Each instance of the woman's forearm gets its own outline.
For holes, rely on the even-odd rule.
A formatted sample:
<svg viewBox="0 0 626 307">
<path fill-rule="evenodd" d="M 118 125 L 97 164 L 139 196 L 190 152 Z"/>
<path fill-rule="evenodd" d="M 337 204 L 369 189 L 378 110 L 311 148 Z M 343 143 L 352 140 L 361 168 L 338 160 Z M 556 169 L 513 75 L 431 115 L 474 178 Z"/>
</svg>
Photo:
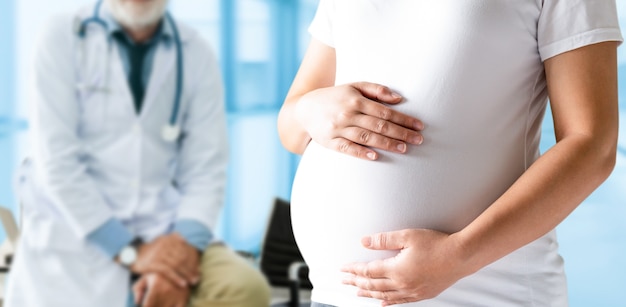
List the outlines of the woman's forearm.
<svg viewBox="0 0 626 307">
<path fill-rule="evenodd" d="M 606 179 L 614 167 L 615 159 L 615 141 L 600 141 L 592 136 L 576 135 L 562 140 L 535 162 L 515 184 L 488 209 L 463 230 L 455 234 L 461 242 L 470 267 L 477 270 L 527 244 L 547 233 L 559 224 L 596 188 Z"/>
</svg>

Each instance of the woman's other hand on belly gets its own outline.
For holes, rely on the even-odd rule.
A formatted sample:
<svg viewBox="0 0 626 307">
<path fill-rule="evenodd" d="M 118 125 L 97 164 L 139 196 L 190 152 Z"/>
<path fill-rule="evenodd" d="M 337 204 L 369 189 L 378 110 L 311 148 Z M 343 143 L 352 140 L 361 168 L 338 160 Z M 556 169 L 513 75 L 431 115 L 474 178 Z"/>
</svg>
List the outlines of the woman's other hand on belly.
<svg viewBox="0 0 626 307">
<path fill-rule="evenodd" d="M 407 229 L 399 231 L 382 233 L 363 238 L 362 243 L 364 247 L 374 250 L 399 250 L 397 256 L 365 263 L 353 263 L 345 265 L 341 270 L 350 274 L 342 281 L 346 284 L 355 286 L 359 288 L 358 295 L 382 300 L 382 306 L 386 306 L 419 301 L 436 297 L 442 292 L 460 279 L 472 273 L 467 270 L 467 266 L 463 265 L 463 260 L 461 246 L 456 240 L 455 236 L 436 231 L 424 229 Z"/>
</svg>

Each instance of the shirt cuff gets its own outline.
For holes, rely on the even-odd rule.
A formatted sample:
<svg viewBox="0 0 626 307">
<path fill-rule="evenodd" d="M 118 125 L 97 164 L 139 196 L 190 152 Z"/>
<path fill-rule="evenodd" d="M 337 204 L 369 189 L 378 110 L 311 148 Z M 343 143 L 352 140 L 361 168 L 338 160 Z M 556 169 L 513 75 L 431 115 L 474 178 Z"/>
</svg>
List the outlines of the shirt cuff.
<svg viewBox="0 0 626 307">
<path fill-rule="evenodd" d="M 98 246 L 102 251 L 113 259 L 115 258 L 124 247 L 130 244 L 133 239 L 133 235 L 126 229 L 120 221 L 114 218 L 112 218 L 87 236 L 87 240 Z"/>
<path fill-rule="evenodd" d="M 180 234 L 188 243 L 196 248 L 202 253 L 206 249 L 213 238 L 212 232 L 203 224 L 197 221 L 188 219 L 184 219 L 176 222 L 174 229 L 174 231 Z"/>
</svg>

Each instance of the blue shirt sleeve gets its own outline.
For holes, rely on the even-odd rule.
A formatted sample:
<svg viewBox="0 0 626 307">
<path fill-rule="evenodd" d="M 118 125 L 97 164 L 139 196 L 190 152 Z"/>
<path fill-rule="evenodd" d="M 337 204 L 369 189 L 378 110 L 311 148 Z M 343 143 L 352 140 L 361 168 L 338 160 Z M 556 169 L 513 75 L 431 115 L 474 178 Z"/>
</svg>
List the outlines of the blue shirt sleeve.
<svg viewBox="0 0 626 307">
<path fill-rule="evenodd" d="M 101 226 L 92 232 L 87 236 L 87 240 L 95 244 L 106 254 L 112 258 L 115 258 L 124 247 L 131 243 L 134 238 L 132 234 L 126 229 L 120 221 L 114 218 L 111 218 Z"/>
<path fill-rule="evenodd" d="M 197 248 L 200 252 L 204 252 L 207 247 L 213 238 L 213 234 L 206 226 L 199 222 L 194 220 L 188 219 L 184 219 L 176 222 L 174 227 L 174 231 L 178 233 L 191 245 Z"/>
</svg>

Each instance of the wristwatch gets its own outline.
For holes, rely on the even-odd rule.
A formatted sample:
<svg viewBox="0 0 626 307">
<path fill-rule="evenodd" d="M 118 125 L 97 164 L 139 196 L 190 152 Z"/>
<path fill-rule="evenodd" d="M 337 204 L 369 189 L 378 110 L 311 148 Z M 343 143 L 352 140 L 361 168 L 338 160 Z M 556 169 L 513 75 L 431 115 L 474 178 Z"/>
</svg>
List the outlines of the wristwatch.
<svg viewBox="0 0 626 307">
<path fill-rule="evenodd" d="M 140 238 L 136 238 L 126 246 L 122 248 L 118 255 L 118 259 L 119 263 L 123 265 L 124 267 L 129 268 L 136 262 L 138 255 L 138 251 L 139 247 L 144 243 Z"/>
</svg>

